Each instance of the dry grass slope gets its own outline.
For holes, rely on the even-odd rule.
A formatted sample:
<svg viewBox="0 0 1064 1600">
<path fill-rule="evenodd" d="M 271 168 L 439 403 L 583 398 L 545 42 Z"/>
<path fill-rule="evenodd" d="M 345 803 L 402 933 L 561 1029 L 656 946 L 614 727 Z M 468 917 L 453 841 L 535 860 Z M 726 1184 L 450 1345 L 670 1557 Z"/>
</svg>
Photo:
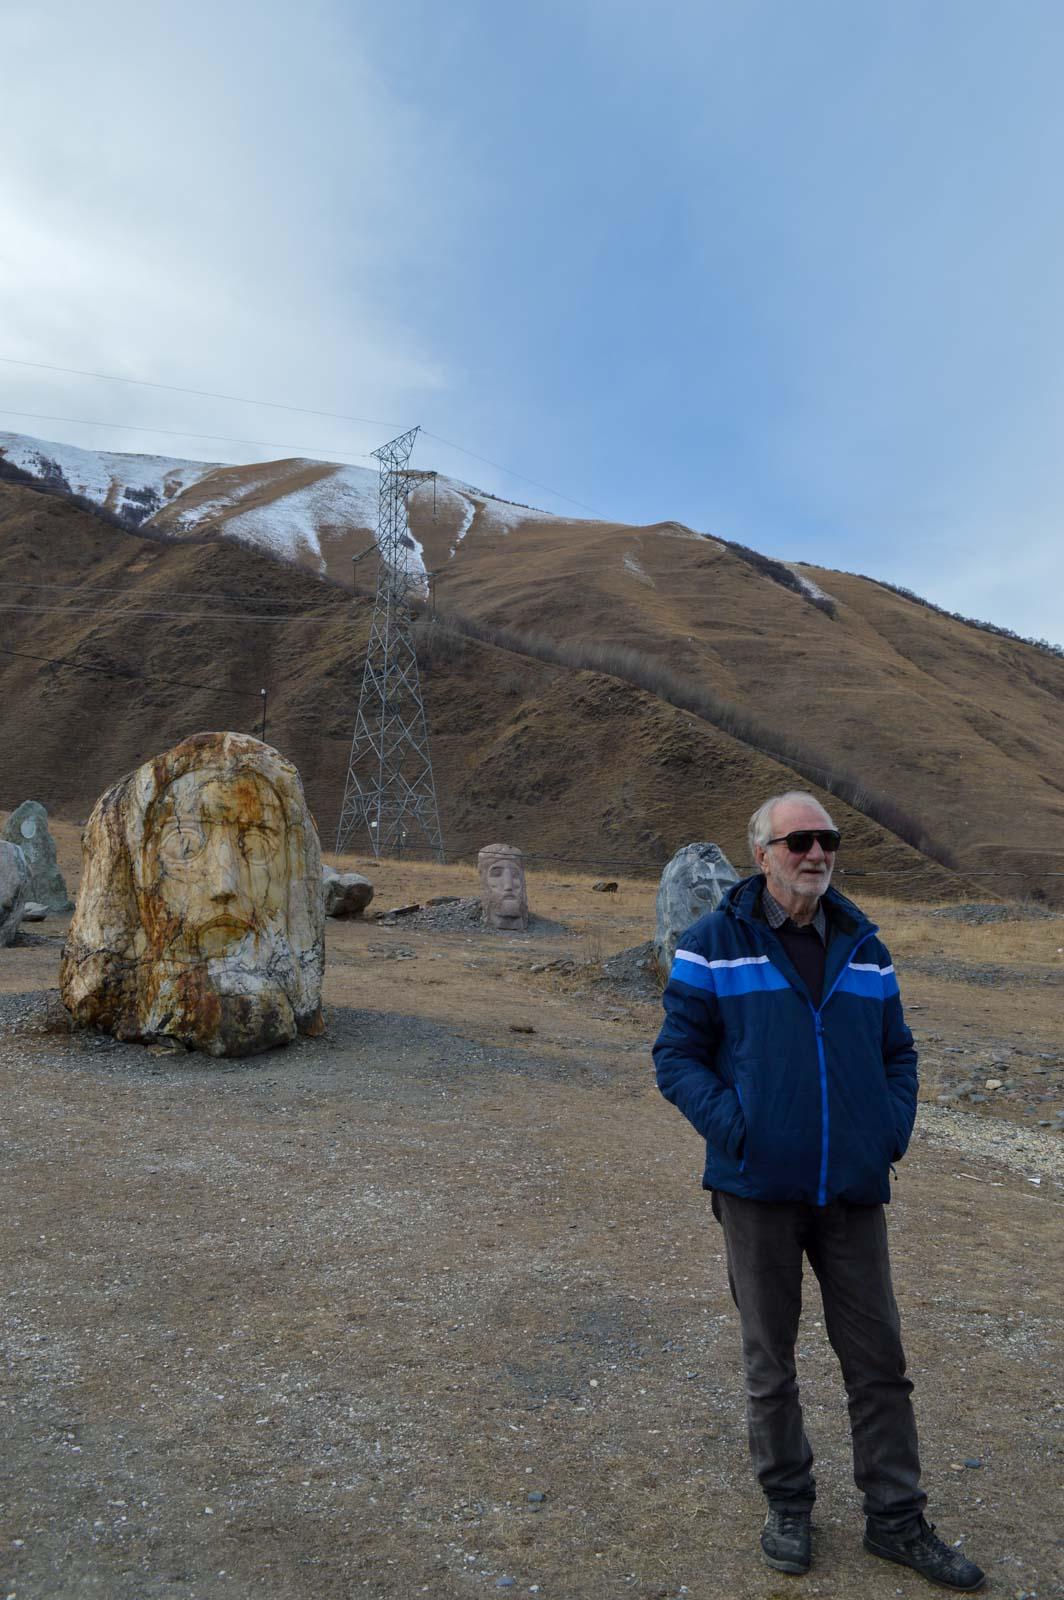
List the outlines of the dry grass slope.
<svg viewBox="0 0 1064 1600">
<path fill-rule="evenodd" d="M 681 842 L 709 835 L 744 862 L 746 817 L 759 795 L 798 783 L 822 793 L 846 834 L 845 866 L 925 896 L 976 893 L 925 853 L 975 869 L 1019 861 L 1036 877 L 1050 867 L 1064 807 L 1064 738 L 1058 738 L 1064 665 L 1014 642 L 974 633 L 863 580 L 816 574 L 837 599 L 835 620 L 722 545 L 668 525 L 646 530 L 530 522 L 507 536 L 473 522 L 438 587 L 439 606 L 455 620 L 422 624 L 424 681 L 446 838 L 453 852 L 473 851 L 488 838 L 509 835 L 535 855 L 656 870 Z M 298 762 L 327 842 L 336 824 L 371 601 L 222 539 L 174 543 L 123 532 L 71 504 L 0 483 L 0 576 L 7 602 L 60 608 L 5 612 L 0 729 L 7 753 L 0 800 L 12 805 L 31 794 L 67 816 L 80 816 L 119 773 L 199 727 L 258 728 L 262 686 L 268 687 L 268 736 Z M 39 586 L 91 584 L 99 598 Z M 631 579 L 627 555 L 650 583 Z"/>
</svg>

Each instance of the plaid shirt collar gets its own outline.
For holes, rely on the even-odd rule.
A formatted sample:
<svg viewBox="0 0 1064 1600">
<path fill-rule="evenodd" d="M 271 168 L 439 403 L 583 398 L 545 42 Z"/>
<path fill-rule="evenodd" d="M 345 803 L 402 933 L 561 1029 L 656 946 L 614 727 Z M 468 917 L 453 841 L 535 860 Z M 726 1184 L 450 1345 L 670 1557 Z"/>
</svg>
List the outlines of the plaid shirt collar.
<svg viewBox="0 0 1064 1600">
<path fill-rule="evenodd" d="M 762 892 L 761 906 L 766 920 L 773 929 L 777 930 L 790 921 L 789 915 L 765 887 Z M 818 902 L 811 925 L 823 944 L 827 944 L 827 921 L 822 900 Z"/>
</svg>

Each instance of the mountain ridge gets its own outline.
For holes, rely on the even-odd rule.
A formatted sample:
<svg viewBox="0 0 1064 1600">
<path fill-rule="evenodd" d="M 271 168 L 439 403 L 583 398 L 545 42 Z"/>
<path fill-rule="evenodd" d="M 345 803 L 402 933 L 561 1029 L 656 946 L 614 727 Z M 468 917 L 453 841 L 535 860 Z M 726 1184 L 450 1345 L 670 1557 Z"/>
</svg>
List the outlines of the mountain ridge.
<svg viewBox="0 0 1064 1600">
<path fill-rule="evenodd" d="M 772 558 L 669 521 L 643 527 L 560 518 L 511 505 L 500 517 L 488 498 L 448 480 L 436 484 L 436 515 L 426 487 L 410 496 L 410 523 L 424 571 L 433 575 L 432 607 L 418 601 L 427 698 L 445 658 L 484 647 L 523 661 L 500 668 L 504 675 L 529 673 L 528 660 L 566 675 L 589 673 L 659 702 L 654 715 L 697 719 L 804 786 L 808 780 L 886 824 L 892 802 L 903 834 L 961 871 L 1000 874 L 1000 892 L 1031 891 L 1059 900 L 1064 856 L 1059 845 L 1064 787 L 1064 660 L 1001 631 L 975 629 L 876 580 Z M 624 745 L 603 758 L 646 816 L 626 815 L 622 829 L 630 851 L 643 833 L 672 839 L 674 819 L 691 814 L 683 796 L 659 803 L 647 772 L 634 784 L 623 775 Z M 266 585 L 257 554 L 240 542 L 274 604 L 285 590 L 311 596 L 350 594 L 350 559 L 323 584 L 307 564 L 285 564 L 270 550 L 275 569 Z M 471 714 L 486 719 L 480 734 L 469 730 L 465 759 L 478 763 L 507 720 L 500 696 L 491 694 Z M 692 784 L 710 810 L 720 804 L 719 785 L 679 761 L 672 778 Z M 226 544 L 231 524 L 171 542 L 205 550 Z M 107 549 L 91 540 L 93 551 L 75 570 L 87 580 L 107 569 Z M 362 551 L 373 536 L 365 526 L 346 526 L 335 541 Z M 353 660 L 345 699 L 349 738 L 360 671 Z M 236 548 L 221 563 L 189 567 L 186 582 L 195 589 L 208 571 L 237 560 Z M 136 536 L 165 547 L 172 541 L 148 519 Z M 366 611 L 373 574 L 361 571 L 357 607 Z M 245 645 L 230 639 L 217 647 L 230 667 Z M 26 551 L 18 562 L 23 582 L 31 580 Z M 658 728 L 666 745 L 685 741 Z M 63 654 L 53 640 L 41 654 Z"/>
</svg>

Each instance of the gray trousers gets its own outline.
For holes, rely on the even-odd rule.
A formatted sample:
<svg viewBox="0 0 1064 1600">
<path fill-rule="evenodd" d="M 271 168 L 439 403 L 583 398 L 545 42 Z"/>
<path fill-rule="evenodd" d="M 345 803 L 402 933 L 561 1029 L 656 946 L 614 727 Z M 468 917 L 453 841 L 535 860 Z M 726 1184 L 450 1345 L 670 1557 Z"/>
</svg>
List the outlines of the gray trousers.
<svg viewBox="0 0 1064 1600">
<path fill-rule="evenodd" d="M 755 1473 L 772 1509 L 807 1512 L 815 1501 L 812 1452 L 804 1428 L 796 1375 L 795 1350 L 801 1307 L 803 1256 L 807 1256 L 820 1285 L 827 1335 L 840 1364 L 848 1398 L 855 1480 L 862 1493 L 865 1516 L 882 1531 L 909 1532 L 927 1503 L 919 1485 L 918 1441 L 891 1279 L 884 1206 L 758 1202 L 715 1190 L 712 1208 L 725 1233 L 730 1290 L 739 1311 L 746 1383 L 749 1442 Z"/>
</svg>

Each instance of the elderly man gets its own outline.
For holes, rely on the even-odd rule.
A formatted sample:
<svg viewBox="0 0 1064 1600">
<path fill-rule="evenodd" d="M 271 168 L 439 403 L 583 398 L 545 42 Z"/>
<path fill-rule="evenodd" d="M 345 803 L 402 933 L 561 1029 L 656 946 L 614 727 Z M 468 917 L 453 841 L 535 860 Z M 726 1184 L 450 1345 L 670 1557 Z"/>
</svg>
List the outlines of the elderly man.
<svg viewBox="0 0 1064 1600">
<path fill-rule="evenodd" d="M 889 1169 L 905 1152 L 914 1123 L 917 1091 L 916 1051 L 904 1019 L 892 963 L 871 922 L 829 884 L 841 837 L 821 804 L 810 794 L 793 792 L 768 799 L 751 818 L 749 838 L 758 873 L 732 887 L 719 910 L 701 918 L 681 937 L 664 996 L 665 1020 L 654 1049 L 658 1086 L 707 1142 L 704 1184 L 724 1233 L 730 1288 L 740 1314 L 751 1456 L 769 1511 L 759 1540 L 764 1558 L 780 1572 L 805 1573 L 810 1563 L 810 1519 L 815 1483 L 796 1382 L 795 1350 L 805 1255 L 820 1283 L 827 1334 L 840 1363 L 848 1397 L 856 1483 L 864 1496 L 865 1549 L 947 1587 L 972 1592 L 985 1582 L 980 1569 L 938 1538 L 925 1518 L 916 1431 L 890 1274 L 884 1206 L 889 1200 Z"/>
</svg>

